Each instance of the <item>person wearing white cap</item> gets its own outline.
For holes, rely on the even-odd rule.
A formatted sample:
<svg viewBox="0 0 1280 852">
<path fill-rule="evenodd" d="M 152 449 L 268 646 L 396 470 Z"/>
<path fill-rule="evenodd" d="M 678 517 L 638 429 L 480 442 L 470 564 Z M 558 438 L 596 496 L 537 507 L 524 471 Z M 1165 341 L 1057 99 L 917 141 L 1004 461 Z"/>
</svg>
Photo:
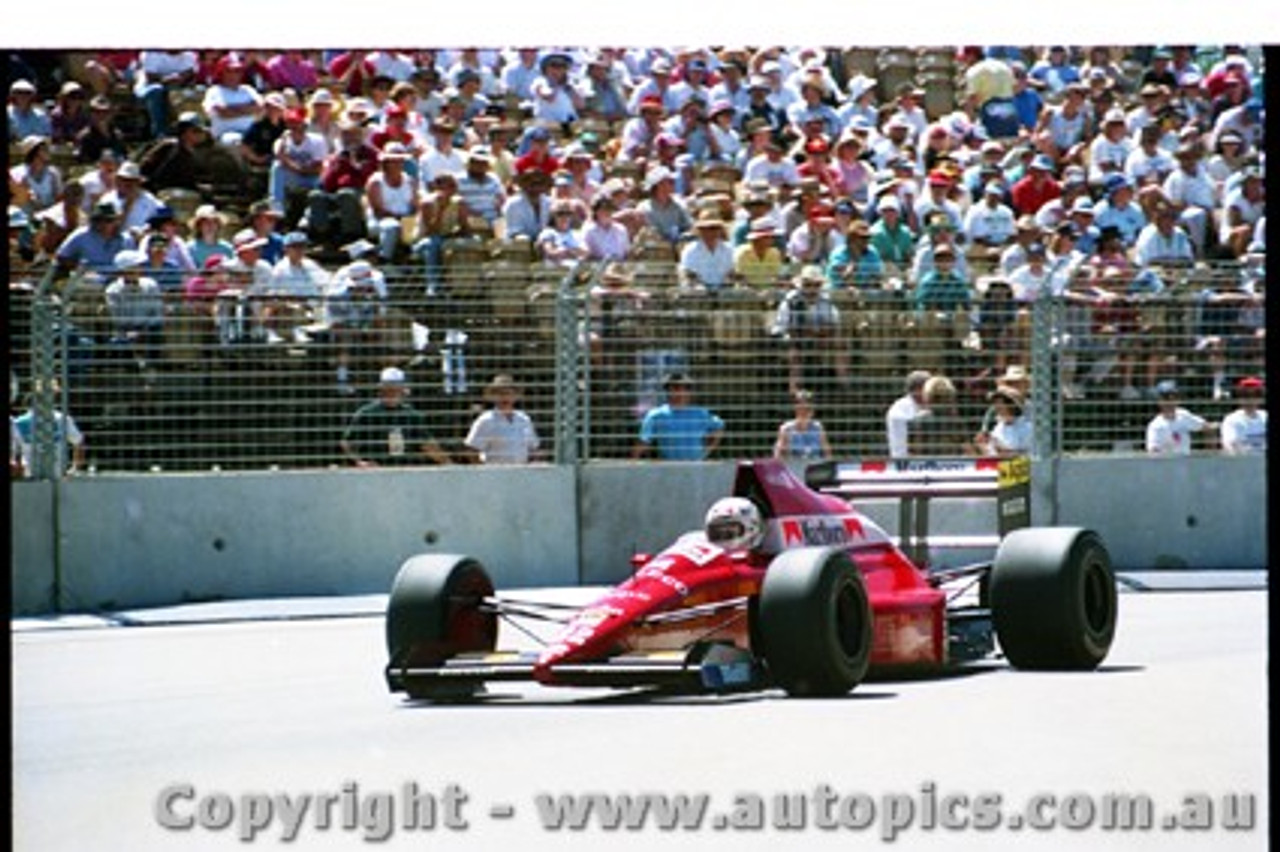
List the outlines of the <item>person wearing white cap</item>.
<svg viewBox="0 0 1280 852">
<path fill-rule="evenodd" d="M 349 420 L 340 441 L 340 447 L 345 457 L 357 468 L 368 469 L 380 467 L 417 465 L 429 462 L 445 465 L 453 461 L 436 441 L 428 428 L 426 416 L 406 401 L 409 391 L 405 373 L 399 367 L 389 366 L 380 371 L 378 383 L 377 398 L 358 409 Z"/>
<path fill-rule="evenodd" d="M 37 89 L 31 81 L 24 79 L 17 79 L 10 85 L 7 105 L 8 139 L 11 144 L 30 136 L 52 137 L 52 124 L 49 115 L 36 103 Z"/>
<path fill-rule="evenodd" d="M 836 112 L 844 128 L 849 128 L 856 117 L 861 117 L 872 128 L 878 125 L 879 114 L 874 102 L 876 98 L 877 80 L 859 72 L 849 79 L 846 88 L 848 99 Z"/>
<path fill-rule="evenodd" d="M 348 246 L 349 255 L 354 259 L 338 269 L 325 287 L 321 318 L 328 323 L 333 343 L 334 364 L 336 373 L 336 389 L 340 395 L 352 395 L 355 391 L 350 382 L 351 354 L 371 343 L 376 344 L 382 340 L 377 325 L 386 314 L 388 292 L 384 274 L 364 258 L 376 252 L 376 246 L 362 239 Z"/>
<path fill-rule="evenodd" d="M 886 265 L 897 270 L 898 274 L 904 274 L 911 266 L 916 243 L 915 237 L 903 219 L 901 202 L 891 190 L 878 197 L 875 207 L 877 216 L 870 230 L 871 244 Z M 890 269 L 886 268 L 886 276 L 890 275 Z"/>
<path fill-rule="evenodd" d="M 135 357 L 145 361 L 156 358 L 162 339 L 165 314 L 162 290 L 156 280 L 142 275 L 142 267 L 148 262 L 145 253 L 136 249 L 125 249 L 116 254 L 114 262 L 118 275 L 105 289 L 105 299 L 112 322 L 112 344 L 132 347 Z"/>
<path fill-rule="evenodd" d="M 365 189 L 366 226 L 370 239 L 378 243 L 380 258 L 386 263 L 394 260 L 401 244 L 410 244 L 417 239 L 416 229 L 421 206 L 418 178 L 408 173 L 407 165 L 413 155 L 403 143 L 387 142 L 379 156 L 380 169 L 370 177 Z"/>
<path fill-rule="evenodd" d="M 1101 186 L 1108 176 L 1122 172 L 1125 164 L 1134 147 L 1133 143 L 1128 134 L 1125 113 L 1118 108 L 1113 108 L 1105 113 L 1102 119 L 1100 131 L 1089 144 L 1089 183 L 1094 186 Z"/>
<path fill-rule="evenodd" d="M 971 247 L 982 250 L 993 259 L 998 259 L 1000 250 L 1012 240 L 1015 230 L 1015 216 L 1011 208 L 1003 203 L 1005 188 L 997 179 L 986 182 L 983 191 L 983 201 L 972 205 L 965 215 L 963 230 Z"/>
</svg>

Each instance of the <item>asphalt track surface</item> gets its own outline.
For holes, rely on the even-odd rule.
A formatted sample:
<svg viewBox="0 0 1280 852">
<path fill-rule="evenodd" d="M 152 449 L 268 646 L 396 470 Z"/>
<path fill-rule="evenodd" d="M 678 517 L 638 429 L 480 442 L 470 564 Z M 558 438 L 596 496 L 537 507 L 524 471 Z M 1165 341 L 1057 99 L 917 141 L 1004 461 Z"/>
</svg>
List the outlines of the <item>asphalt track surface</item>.
<svg viewBox="0 0 1280 852">
<path fill-rule="evenodd" d="M 677 698 L 500 684 L 482 705 L 440 706 L 407 702 L 384 690 L 381 596 L 325 602 L 209 605 L 117 616 L 15 621 L 12 627 L 14 836 L 16 850 L 354 849 L 481 850 L 836 850 L 887 848 L 915 850 L 1260 850 L 1268 847 L 1267 593 L 1253 590 L 1122 592 L 1118 639 L 1101 671 L 1085 674 L 1018 673 L 995 661 L 946 678 L 868 682 L 841 700 L 791 700 L 777 692 Z M 927 809 L 948 796 L 953 817 L 982 795 L 1000 794 L 1000 813 L 1018 810 L 1033 795 L 1048 794 L 1063 802 L 1118 792 L 1151 796 L 1157 815 L 1179 810 L 1187 794 L 1206 794 L 1219 820 L 1223 794 L 1252 794 L 1256 805 L 1252 830 L 1102 830 L 1097 817 L 1082 828 L 998 827 L 962 830 L 926 823 Z M 698 829 L 549 829 L 540 822 L 535 796 L 594 793 L 710 793 L 709 815 Z M 304 817 L 294 841 L 285 844 L 279 813 L 249 841 L 242 840 L 243 795 L 333 794 L 327 829 Z M 397 822 L 387 840 L 370 842 L 358 809 L 380 793 L 403 809 L 405 785 L 436 798 L 435 827 L 409 831 Z M 171 800 L 174 815 L 194 818 L 200 800 L 216 823 L 221 793 L 238 808 L 230 827 L 169 830 L 157 823 L 157 803 L 166 787 L 192 793 Z M 752 795 L 773 812 L 778 793 L 807 797 L 803 828 L 750 828 Z M 887 795 L 912 811 L 912 824 L 886 841 Z M 877 819 L 861 828 L 844 827 L 867 816 L 852 805 L 874 802 Z M 720 814 L 744 816 L 747 828 L 715 827 Z M 446 814 L 448 784 L 468 797 Z M 529 639 L 504 628 L 502 645 L 529 645 Z M 466 819 L 466 828 L 445 827 L 445 815 Z"/>
</svg>

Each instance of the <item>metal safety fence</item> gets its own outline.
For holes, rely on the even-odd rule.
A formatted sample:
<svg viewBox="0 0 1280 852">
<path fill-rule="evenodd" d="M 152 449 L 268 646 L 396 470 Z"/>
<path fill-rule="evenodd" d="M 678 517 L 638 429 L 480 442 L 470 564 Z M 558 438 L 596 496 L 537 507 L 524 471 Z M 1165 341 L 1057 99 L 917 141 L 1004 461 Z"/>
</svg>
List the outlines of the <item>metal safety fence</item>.
<svg viewBox="0 0 1280 852">
<path fill-rule="evenodd" d="M 16 407 L 36 411 L 35 476 L 51 476 L 63 435 L 53 426 L 56 411 L 69 412 L 84 435 L 85 467 L 92 471 L 186 471 L 314 468 L 346 465 L 340 442 L 355 410 L 375 398 L 383 369 L 397 366 L 439 447 L 459 464 L 476 460 L 463 443 L 471 423 L 489 405 L 488 388 L 499 373 L 513 378 L 540 437 L 542 460 L 568 462 L 630 458 L 644 414 L 664 401 L 663 378 L 677 371 L 693 381 L 693 403 L 710 409 L 726 423 L 715 458 L 770 455 L 782 423 L 794 416 L 793 393 L 808 390 L 835 455 L 881 456 L 887 453 L 885 415 L 913 370 L 946 377 L 936 408 L 949 412 L 952 429 L 911 447 L 914 454 L 970 453 L 990 414 L 990 394 L 1000 381 L 1026 371 L 1031 381 L 1019 387 L 1035 427 L 1034 455 L 1142 451 L 1146 425 L 1156 412 L 1155 387 L 1174 382 L 1182 405 L 1213 421 L 1231 411 L 1234 381 L 1264 369 L 1265 286 L 1259 270 L 1226 263 L 1160 273 L 1157 292 L 1102 293 L 1083 283 L 1068 296 L 1025 300 L 981 275 L 969 305 L 951 311 L 919 310 L 909 289 L 806 290 L 785 271 L 773 287 L 706 290 L 681 284 L 675 263 L 662 261 L 564 268 L 490 252 L 481 260 L 451 256 L 442 278 L 429 280 L 421 266 L 373 269 L 317 265 L 313 292 L 289 294 L 228 275 L 175 276 L 152 295 L 112 292 L 109 281 L 83 276 L 10 284 L 10 363 L 20 389 Z M 1195 449 L 1216 451 L 1214 436 L 1205 435 Z"/>
</svg>

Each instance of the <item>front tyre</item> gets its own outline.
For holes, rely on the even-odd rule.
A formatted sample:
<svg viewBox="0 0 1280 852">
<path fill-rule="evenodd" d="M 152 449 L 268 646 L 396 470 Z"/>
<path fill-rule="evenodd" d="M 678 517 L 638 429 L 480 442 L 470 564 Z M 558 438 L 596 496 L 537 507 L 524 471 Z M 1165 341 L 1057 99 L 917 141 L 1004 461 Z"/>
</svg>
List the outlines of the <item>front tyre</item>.
<svg viewBox="0 0 1280 852">
<path fill-rule="evenodd" d="M 759 650 L 774 681 L 791 696 L 841 696 L 853 690 L 866 676 L 872 649 L 872 614 L 862 574 L 845 551 L 835 548 L 803 548 L 781 552 L 770 564 L 760 593 L 758 619 Z"/>
<path fill-rule="evenodd" d="M 456 555 L 428 554 L 409 558 L 399 569 L 392 587 L 386 615 L 386 639 L 390 668 L 408 668 L 439 665 L 458 653 L 491 651 L 496 647 L 497 619 L 495 613 L 481 609 L 481 601 L 494 593 L 493 583 L 482 565 L 471 558 Z M 411 687 L 405 690 L 412 698 L 456 699 L 472 695 L 476 686 L 440 684 L 432 687 Z"/>
</svg>

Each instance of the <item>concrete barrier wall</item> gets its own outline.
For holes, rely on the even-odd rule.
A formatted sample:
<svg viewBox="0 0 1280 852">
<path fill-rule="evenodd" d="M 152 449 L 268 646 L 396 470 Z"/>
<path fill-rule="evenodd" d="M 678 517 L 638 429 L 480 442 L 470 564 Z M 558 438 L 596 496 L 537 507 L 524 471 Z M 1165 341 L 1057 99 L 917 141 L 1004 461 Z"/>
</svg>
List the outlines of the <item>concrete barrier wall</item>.
<svg viewBox="0 0 1280 852">
<path fill-rule="evenodd" d="M 14 613 L 42 613 L 51 611 L 54 606 L 54 485 L 48 482 L 28 482 L 18 481 L 11 484 L 11 608 Z"/>
<path fill-rule="evenodd" d="M 660 549 L 681 533 L 698 526 L 707 506 L 731 487 L 735 465 L 723 464 L 603 463 L 574 467 L 536 466 L 517 469 L 468 467 L 376 472 L 352 471 L 121 476 L 68 479 L 55 488 L 50 482 L 13 484 L 12 607 L 15 614 L 47 613 L 53 605 L 54 564 L 60 564 L 62 610 L 89 611 L 229 598 L 376 593 L 386 591 L 403 559 L 420 552 L 467 553 L 483 561 L 500 587 L 612 583 L 627 575 L 633 553 Z M 1119 567 L 1263 568 L 1267 563 L 1265 463 L 1258 459 L 1211 457 L 1161 460 L 1102 456 L 1037 463 L 1033 468 L 1033 522 L 1088 526 L 1101 533 Z M 990 502 L 942 501 L 930 509 L 935 531 L 954 533 L 989 532 L 995 523 Z M 895 503 L 865 503 L 867 513 L 892 532 L 898 524 Z M 1057 504 L 1046 482 L 1057 475 Z M 54 499 L 60 524 L 54 535 Z"/>
<path fill-rule="evenodd" d="M 1267 516 L 1268 495 L 1265 458 L 1200 456 L 1160 459 L 1129 457 L 1072 459 L 1061 462 L 1058 473 L 1060 523 L 1090 527 L 1102 533 L 1115 565 L 1131 568 L 1264 568 L 1268 565 Z"/>
<path fill-rule="evenodd" d="M 577 581 L 577 566 L 565 544 L 576 540 L 572 502 L 573 469 L 547 466 L 526 469 L 517 476 L 495 468 L 447 468 L 431 471 L 251 473 L 191 476 L 98 477 L 69 480 L 61 485 L 61 554 L 62 599 L 65 610 L 88 610 L 146 606 L 222 598 L 386 592 L 402 560 L 422 551 L 470 553 L 491 566 L 497 584 L 572 585 Z"/>
</svg>

